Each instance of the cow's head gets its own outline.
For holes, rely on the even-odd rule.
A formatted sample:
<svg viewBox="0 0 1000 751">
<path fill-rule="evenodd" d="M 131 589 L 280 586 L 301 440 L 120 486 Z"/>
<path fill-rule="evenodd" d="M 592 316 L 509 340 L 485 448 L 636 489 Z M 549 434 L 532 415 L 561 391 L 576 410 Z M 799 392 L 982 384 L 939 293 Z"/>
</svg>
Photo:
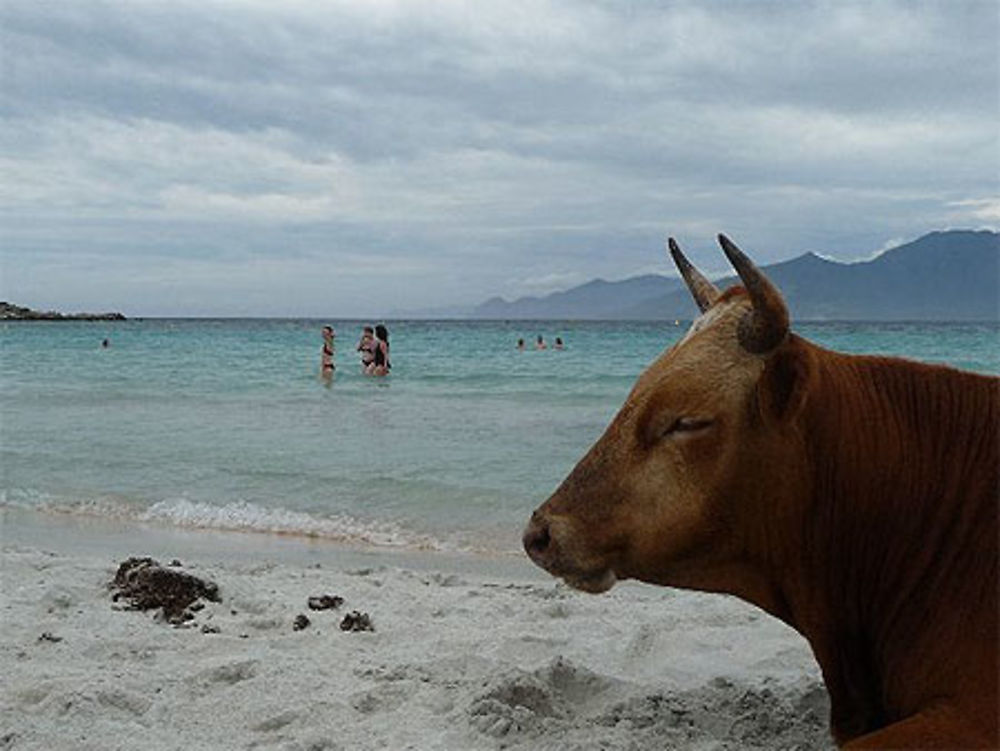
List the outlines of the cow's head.
<svg viewBox="0 0 1000 751">
<path fill-rule="evenodd" d="M 762 516 L 786 513 L 782 497 L 790 495 L 798 481 L 790 455 L 798 444 L 787 425 L 805 397 L 801 341 L 789 335 L 788 311 L 778 291 L 740 250 L 722 235 L 719 242 L 745 285 L 721 292 L 693 268 L 671 238 L 670 250 L 702 313 L 682 340 L 659 357 L 638 379 L 620 412 L 555 493 L 534 513 L 523 535 L 524 548 L 535 563 L 579 589 L 596 593 L 609 589 L 618 579 L 633 578 L 656 583 L 731 591 L 761 599 L 751 561 L 754 535 L 767 535 Z"/>
</svg>

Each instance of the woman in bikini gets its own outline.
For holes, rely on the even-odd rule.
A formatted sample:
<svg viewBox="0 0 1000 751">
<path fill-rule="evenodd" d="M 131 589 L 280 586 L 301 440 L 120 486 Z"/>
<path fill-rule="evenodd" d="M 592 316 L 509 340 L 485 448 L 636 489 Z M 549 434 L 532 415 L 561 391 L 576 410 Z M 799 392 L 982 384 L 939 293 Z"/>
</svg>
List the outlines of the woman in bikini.
<svg viewBox="0 0 1000 751">
<path fill-rule="evenodd" d="M 361 366 L 363 372 L 367 372 L 368 367 L 372 364 L 374 357 L 375 340 L 374 339 L 374 329 L 370 326 L 363 326 L 362 334 L 356 349 L 360 354 Z"/>
<path fill-rule="evenodd" d="M 387 330 L 384 325 L 378 324 L 375 328 L 375 337 L 373 351 L 373 358 L 371 363 L 366 370 L 367 375 L 380 376 L 388 376 L 391 365 L 389 354 L 389 339 Z"/>
<path fill-rule="evenodd" d="M 321 375 L 326 376 L 332 375 L 335 368 L 334 359 L 335 346 L 334 341 L 335 334 L 333 328 L 328 325 L 322 328 L 323 345 L 321 352 Z"/>
</svg>

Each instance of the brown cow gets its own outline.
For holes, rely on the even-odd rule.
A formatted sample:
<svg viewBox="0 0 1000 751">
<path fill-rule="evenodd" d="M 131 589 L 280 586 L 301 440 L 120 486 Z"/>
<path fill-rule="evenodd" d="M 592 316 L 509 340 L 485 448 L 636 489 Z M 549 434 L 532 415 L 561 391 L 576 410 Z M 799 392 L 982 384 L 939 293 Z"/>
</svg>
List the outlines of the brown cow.
<svg viewBox="0 0 1000 751">
<path fill-rule="evenodd" d="M 524 547 L 534 562 L 581 590 L 602 593 L 620 578 L 738 595 L 788 623 L 807 638 L 819 663 L 831 698 L 831 725 L 835 739 L 850 748 L 993 748 L 998 746 L 998 547 L 1000 379 L 892 358 L 849 355 L 825 350 L 789 332 L 787 309 L 777 290 L 728 238 L 719 241 L 745 285 L 721 293 L 691 266 L 671 239 L 671 251 L 702 312 L 685 338 L 658 358 L 640 377 L 616 418 L 553 495 L 535 512 L 524 534 Z"/>
</svg>

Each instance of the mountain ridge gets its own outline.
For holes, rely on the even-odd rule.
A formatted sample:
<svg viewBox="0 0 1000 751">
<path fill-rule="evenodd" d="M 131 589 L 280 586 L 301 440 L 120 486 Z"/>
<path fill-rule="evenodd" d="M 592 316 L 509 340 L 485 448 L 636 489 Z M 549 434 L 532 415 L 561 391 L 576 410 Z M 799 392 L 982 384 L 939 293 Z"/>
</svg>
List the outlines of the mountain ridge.
<svg viewBox="0 0 1000 751">
<path fill-rule="evenodd" d="M 801 320 L 1000 320 L 1000 234 L 989 230 L 949 230 L 932 232 L 886 251 L 867 261 L 837 262 L 808 251 L 793 258 L 761 267 L 783 293 L 794 318 Z M 598 279 L 541 297 L 529 296 L 509 302 L 496 296 L 467 311 L 469 317 L 480 319 L 568 319 L 649 320 L 690 319 L 698 313 L 684 284 L 676 277 L 645 275 L 614 282 Z M 721 289 L 738 282 L 734 274 L 714 281 Z"/>
</svg>

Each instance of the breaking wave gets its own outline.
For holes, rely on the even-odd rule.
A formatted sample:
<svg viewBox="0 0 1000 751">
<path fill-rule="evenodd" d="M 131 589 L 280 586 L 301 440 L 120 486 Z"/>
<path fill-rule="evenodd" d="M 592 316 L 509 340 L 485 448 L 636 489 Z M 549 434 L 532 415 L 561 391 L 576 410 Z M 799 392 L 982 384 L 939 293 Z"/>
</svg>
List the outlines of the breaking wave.
<svg viewBox="0 0 1000 751">
<path fill-rule="evenodd" d="M 234 501 L 219 505 L 182 498 L 165 499 L 148 505 L 117 496 L 83 499 L 65 499 L 38 492 L 20 490 L 0 492 L 0 508 L 26 509 L 40 512 L 95 517 L 196 529 L 272 534 L 321 539 L 356 545 L 429 551 L 446 550 L 452 548 L 429 535 L 419 533 L 392 522 L 364 520 L 344 514 L 321 515 L 284 508 L 269 508 L 245 501 Z"/>
</svg>

